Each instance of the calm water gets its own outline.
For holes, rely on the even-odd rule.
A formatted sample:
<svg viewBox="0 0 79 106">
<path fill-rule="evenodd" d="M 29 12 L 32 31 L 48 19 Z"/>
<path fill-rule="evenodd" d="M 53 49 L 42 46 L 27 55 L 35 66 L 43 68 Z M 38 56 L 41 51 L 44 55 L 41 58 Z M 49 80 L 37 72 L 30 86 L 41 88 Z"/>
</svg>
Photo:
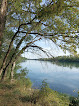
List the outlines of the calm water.
<svg viewBox="0 0 79 106">
<path fill-rule="evenodd" d="M 28 74 L 28 76 L 31 80 L 33 83 L 33 87 L 38 88 L 39 88 L 43 80 L 46 80 L 47 83 L 49 83 L 49 87 L 52 89 L 57 91 L 61 93 L 65 93 L 70 95 L 77 96 L 77 93 L 79 89 L 79 64 L 75 63 L 71 64 L 67 63 L 69 64 L 61 63 L 55 64 L 55 63 L 43 61 L 27 60 L 26 62 L 22 62 L 21 64 L 22 68 L 28 67 L 26 68 L 29 70 L 30 70 Z M 74 91 L 75 89 L 75 93 Z"/>
</svg>

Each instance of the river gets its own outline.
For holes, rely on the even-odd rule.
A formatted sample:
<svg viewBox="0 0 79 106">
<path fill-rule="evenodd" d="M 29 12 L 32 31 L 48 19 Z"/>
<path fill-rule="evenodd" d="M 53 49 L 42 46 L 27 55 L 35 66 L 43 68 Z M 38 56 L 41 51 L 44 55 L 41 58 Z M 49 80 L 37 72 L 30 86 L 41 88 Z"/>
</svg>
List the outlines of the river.
<svg viewBox="0 0 79 106">
<path fill-rule="evenodd" d="M 79 94 L 77 93 L 79 89 L 79 63 L 55 63 L 44 61 L 32 60 L 28 60 L 24 62 L 23 61 L 20 65 L 23 67 L 21 68 L 26 68 L 26 66 L 29 71 L 28 76 L 31 80 L 33 83 L 33 87 L 36 88 L 40 88 L 40 84 L 41 85 L 43 80 L 44 80 L 48 83 L 50 88 L 57 91 L 61 93 L 65 93 L 73 96 L 77 96 Z"/>
</svg>

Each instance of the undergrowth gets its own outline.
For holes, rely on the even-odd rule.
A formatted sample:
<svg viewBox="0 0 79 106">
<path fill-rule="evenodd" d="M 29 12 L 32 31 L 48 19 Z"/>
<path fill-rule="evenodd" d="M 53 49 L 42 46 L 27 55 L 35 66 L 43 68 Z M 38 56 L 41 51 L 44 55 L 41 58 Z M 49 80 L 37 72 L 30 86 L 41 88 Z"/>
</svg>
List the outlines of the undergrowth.
<svg viewBox="0 0 79 106">
<path fill-rule="evenodd" d="M 23 84 L 24 83 L 19 81 L 21 80 L 16 81 L 18 80 L 14 80 L 10 82 L 5 81 L 7 82 L 0 83 L 0 106 L 69 106 L 69 97 L 67 96 L 62 95 L 64 94 L 60 94 L 56 91 L 51 90 L 48 85 L 45 81 L 43 81 L 40 89 L 32 89 L 31 87 L 31 83 L 28 82 L 30 82 L 28 79 L 26 85 L 25 83 Z"/>
</svg>

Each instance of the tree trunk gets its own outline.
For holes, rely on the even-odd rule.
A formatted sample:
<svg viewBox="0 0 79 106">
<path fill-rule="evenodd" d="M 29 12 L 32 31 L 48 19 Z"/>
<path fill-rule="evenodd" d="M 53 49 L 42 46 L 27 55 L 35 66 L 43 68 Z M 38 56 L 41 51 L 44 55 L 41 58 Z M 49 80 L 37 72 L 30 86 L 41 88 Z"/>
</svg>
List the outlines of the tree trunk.
<svg viewBox="0 0 79 106">
<path fill-rule="evenodd" d="M 11 69 L 11 75 L 10 73 L 11 81 L 13 79 L 14 75 L 14 74 L 15 62 L 13 62 Z"/>
<path fill-rule="evenodd" d="M 4 30 L 6 21 L 6 17 L 7 7 L 7 0 L 1 0 L 0 5 L 0 47 L 1 47 L 3 35 Z"/>
<path fill-rule="evenodd" d="M 3 68 L 2 74 L 1 77 L 1 81 L 3 81 L 6 77 L 7 73 L 7 69 L 9 65 L 13 63 L 13 68 L 11 68 L 12 71 L 15 67 L 15 65 L 16 59 L 14 63 L 12 60 L 12 57 L 9 62 L 6 66 L 7 67 Z M 13 73 L 14 72 L 10 73 L 13 74 Z"/>
<path fill-rule="evenodd" d="M 5 27 L 6 19 L 7 6 L 7 0 L 1 0 L 0 3 L 0 47 L 1 49 L 3 35 Z M 0 76 L 3 70 L 3 67 L 0 71 Z M 5 63 L 4 64 L 5 66 Z"/>
</svg>

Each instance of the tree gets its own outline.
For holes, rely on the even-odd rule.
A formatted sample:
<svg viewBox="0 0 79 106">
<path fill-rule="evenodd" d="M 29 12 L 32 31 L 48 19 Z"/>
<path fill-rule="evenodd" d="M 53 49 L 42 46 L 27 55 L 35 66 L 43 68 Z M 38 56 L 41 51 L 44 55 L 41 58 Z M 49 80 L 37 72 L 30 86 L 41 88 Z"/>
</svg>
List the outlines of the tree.
<svg viewBox="0 0 79 106">
<path fill-rule="evenodd" d="M 12 36 L 12 37 L 7 51 L 5 56 L 4 57 L 2 65 L 0 71 L 0 76 L 2 73 L 2 80 L 6 74 L 4 74 L 8 71 L 7 69 L 10 65 L 17 61 L 18 57 L 27 49 L 33 48 L 37 48 L 42 51 L 45 52 L 43 48 L 35 44 L 36 41 L 40 41 L 42 39 L 47 39 L 51 40 L 57 45 L 61 47 L 62 49 L 67 50 L 68 50 L 73 53 L 76 52 L 76 48 L 79 47 L 78 45 L 79 43 L 79 37 L 78 33 L 79 19 L 78 20 L 79 14 L 79 8 L 78 10 L 79 1 L 77 0 L 47 0 L 43 5 L 43 0 L 22 0 L 18 1 L 14 0 L 8 0 L 7 18 L 6 21 L 6 27 L 9 27 L 9 30 L 11 30 L 16 33 Z M 6 61 L 11 52 L 13 43 L 16 45 L 14 51 L 13 51 L 10 59 L 8 62 Z M 5 24 L 4 21 L 3 23 Z M 19 52 L 18 50 L 19 48 Z M 48 53 L 47 54 L 48 56 Z"/>
<path fill-rule="evenodd" d="M 5 28 L 6 18 L 7 6 L 7 0 L 1 0 L 0 3 L 0 48 L 1 46 L 3 35 L 3 33 Z"/>
</svg>

